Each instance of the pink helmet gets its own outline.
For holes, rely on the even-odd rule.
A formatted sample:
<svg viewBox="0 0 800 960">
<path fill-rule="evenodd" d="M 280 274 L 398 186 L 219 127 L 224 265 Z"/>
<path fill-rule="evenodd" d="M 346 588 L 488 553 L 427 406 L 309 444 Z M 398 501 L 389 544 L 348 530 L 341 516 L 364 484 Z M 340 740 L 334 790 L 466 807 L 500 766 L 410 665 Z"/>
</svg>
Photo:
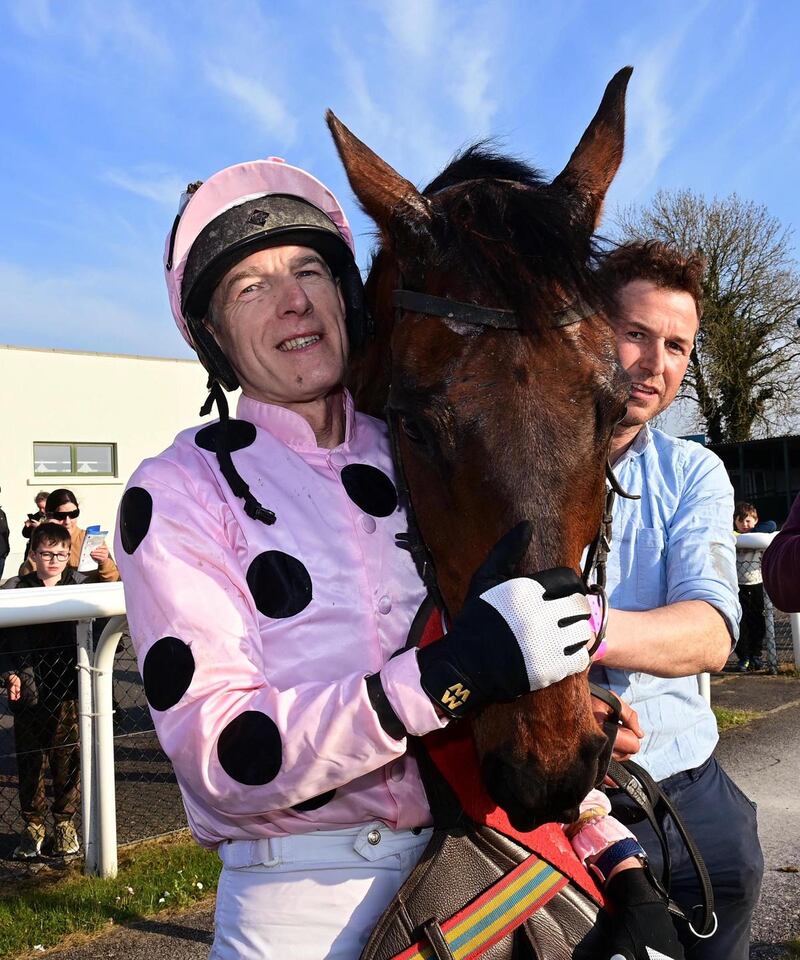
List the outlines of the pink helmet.
<svg viewBox="0 0 800 960">
<path fill-rule="evenodd" d="M 235 263 L 261 248 L 288 244 L 308 246 L 320 252 L 340 282 L 347 309 L 347 324 L 352 343 L 359 343 L 366 333 L 367 323 L 360 274 L 355 262 L 353 238 L 346 216 L 333 194 L 316 178 L 276 157 L 228 166 L 181 198 L 181 207 L 166 242 L 164 261 L 166 281 L 172 313 L 185 340 L 193 347 L 211 375 L 229 389 L 239 386 L 235 374 L 203 324 L 211 295 L 222 276 Z"/>
</svg>

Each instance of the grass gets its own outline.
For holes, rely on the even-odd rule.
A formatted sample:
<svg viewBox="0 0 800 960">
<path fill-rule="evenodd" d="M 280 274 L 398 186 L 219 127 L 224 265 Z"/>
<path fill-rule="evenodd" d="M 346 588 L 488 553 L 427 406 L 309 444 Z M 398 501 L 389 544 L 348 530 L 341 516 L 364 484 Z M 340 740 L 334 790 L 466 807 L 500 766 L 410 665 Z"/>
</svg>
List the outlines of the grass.
<svg viewBox="0 0 800 960">
<path fill-rule="evenodd" d="M 788 948 L 790 958 L 800 958 L 800 939 L 794 939 L 787 944 Z"/>
<path fill-rule="evenodd" d="M 0 959 L 5 960 L 58 944 L 68 937 L 80 939 L 117 923 L 130 923 L 161 911 L 173 910 L 207 898 L 216 888 L 221 865 L 217 855 L 182 837 L 144 843 L 121 851 L 118 876 L 112 880 L 83 876 L 76 865 L 70 874 L 49 882 L 16 882 L 6 884 L 0 900 Z"/>
<path fill-rule="evenodd" d="M 737 710 L 721 707 L 712 707 L 717 720 L 718 728 L 720 733 L 733 727 L 742 726 L 764 715 L 760 712 L 747 710 Z"/>
</svg>

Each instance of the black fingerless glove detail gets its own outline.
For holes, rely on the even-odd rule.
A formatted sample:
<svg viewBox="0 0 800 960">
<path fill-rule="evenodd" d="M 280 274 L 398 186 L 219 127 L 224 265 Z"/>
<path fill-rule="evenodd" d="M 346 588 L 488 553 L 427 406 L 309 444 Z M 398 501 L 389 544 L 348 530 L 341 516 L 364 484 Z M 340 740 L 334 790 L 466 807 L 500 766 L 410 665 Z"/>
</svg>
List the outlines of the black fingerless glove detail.
<svg viewBox="0 0 800 960">
<path fill-rule="evenodd" d="M 377 716 L 383 730 L 395 740 L 404 739 L 407 735 L 407 731 L 404 725 L 397 715 L 383 688 L 380 674 L 374 674 L 367 677 L 365 682 L 370 703 Z"/>
</svg>

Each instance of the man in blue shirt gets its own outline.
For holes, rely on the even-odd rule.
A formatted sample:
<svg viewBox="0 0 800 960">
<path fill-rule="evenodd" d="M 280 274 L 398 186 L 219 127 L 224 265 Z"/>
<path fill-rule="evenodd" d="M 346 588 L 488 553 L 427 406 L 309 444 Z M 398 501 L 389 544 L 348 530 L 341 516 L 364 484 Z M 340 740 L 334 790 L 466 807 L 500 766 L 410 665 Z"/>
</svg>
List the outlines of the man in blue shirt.
<svg viewBox="0 0 800 960">
<path fill-rule="evenodd" d="M 710 939 L 699 940 L 682 923 L 680 933 L 689 958 L 707 960 L 745 960 L 749 956 L 750 920 L 758 897 L 763 866 L 754 808 L 712 757 L 719 736 L 714 715 L 699 693 L 696 674 L 723 668 L 738 634 L 739 609 L 734 542 L 730 529 L 734 494 L 721 460 L 701 445 L 671 437 L 648 424 L 675 399 L 687 370 L 701 314 L 703 262 L 697 257 L 687 258 L 659 241 L 624 245 L 609 255 L 601 270 L 615 298 L 614 325 L 620 361 L 631 377 L 632 387 L 626 414 L 616 429 L 609 457 L 621 485 L 640 500 L 617 499 L 614 509 L 613 543 L 608 565 L 608 590 L 611 607 L 606 656 L 593 670 L 593 678 L 613 690 L 636 709 L 644 736 L 637 760 L 657 780 L 678 809 L 706 861 L 714 889 L 718 929 Z M 672 896 L 689 912 L 701 901 L 699 885 L 686 851 L 669 822 L 665 827 L 672 858 Z M 657 872 L 661 865 L 660 844 L 646 821 L 631 825 Z M 632 731 L 626 730 L 618 745 L 637 741 Z"/>
</svg>

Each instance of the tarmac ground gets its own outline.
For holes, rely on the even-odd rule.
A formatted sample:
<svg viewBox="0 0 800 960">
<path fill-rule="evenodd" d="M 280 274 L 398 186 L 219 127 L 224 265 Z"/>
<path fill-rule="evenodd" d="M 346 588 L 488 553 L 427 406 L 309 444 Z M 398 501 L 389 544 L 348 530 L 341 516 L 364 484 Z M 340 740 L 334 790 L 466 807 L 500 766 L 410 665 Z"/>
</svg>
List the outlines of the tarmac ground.
<svg viewBox="0 0 800 960">
<path fill-rule="evenodd" d="M 712 704 L 733 709 L 756 711 L 764 715 L 744 726 L 732 728 L 723 734 L 716 753 L 730 775 L 758 806 L 759 827 L 765 859 L 765 872 L 761 898 L 754 918 L 751 960 L 778 960 L 790 956 L 783 943 L 800 935 L 800 734 L 800 678 L 723 674 L 712 679 Z M 104 960 L 123 957 L 127 960 L 206 960 L 213 935 L 213 902 L 168 917 L 155 917 L 124 928 L 117 928 L 81 945 L 49 951 L 49 955 L 60 960 Z"/>
</svg>

